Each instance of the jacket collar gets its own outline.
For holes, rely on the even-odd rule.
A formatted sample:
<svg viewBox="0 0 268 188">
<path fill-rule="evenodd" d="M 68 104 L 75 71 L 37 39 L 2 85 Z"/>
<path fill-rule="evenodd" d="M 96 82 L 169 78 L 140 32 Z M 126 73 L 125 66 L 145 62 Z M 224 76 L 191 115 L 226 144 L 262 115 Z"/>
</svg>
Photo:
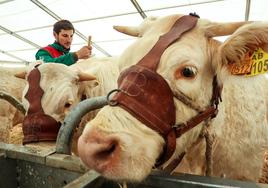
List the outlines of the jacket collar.
<svg viewBox="0 0 268 188">
<path fill-rule="evenodd" d="M 56 41 L 52 44 L 50 45 L 52 46 L 59 51 L 64 53 L 68 53 L 70 50 L 70 48 L 68 49 L 65 48 Z"/>
</svg>

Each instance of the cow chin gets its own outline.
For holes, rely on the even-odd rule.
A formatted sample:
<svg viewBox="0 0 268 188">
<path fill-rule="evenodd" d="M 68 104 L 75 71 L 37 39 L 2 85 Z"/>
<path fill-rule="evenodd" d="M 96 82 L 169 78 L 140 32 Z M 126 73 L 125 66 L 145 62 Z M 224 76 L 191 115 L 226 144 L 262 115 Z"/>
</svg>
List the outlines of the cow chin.
<svg viewBox="0 0 268 188">
<path fill-rule="evenodd" d="M 124 180 L 132 182 L 140 182 L 148 176 L 152 169 L 158 157 L 161 153 L 164 145 L 164 139 L 152 130 L 152 134 L 148 134 L 148 132 L 137 132 L 133 130 L 129 132 L 125 130 L 118 132 L 109 131 L 101 129 L 92 122 L 87 125 L 83 133 L 80 137 L 78 143 L 78 150 L 79 156 L 85 165 L 109 179 L 118 181 Z"/>
</svg>

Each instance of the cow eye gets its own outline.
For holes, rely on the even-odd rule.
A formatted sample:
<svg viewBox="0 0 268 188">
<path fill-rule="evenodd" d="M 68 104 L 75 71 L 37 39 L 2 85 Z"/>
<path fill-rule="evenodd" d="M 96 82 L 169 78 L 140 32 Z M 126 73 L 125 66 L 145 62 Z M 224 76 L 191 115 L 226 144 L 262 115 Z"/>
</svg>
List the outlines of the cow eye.
<svg viewBox="0 0 268 188">
<path fill-rule="evenodd" d="M 71 107 L 72 106 L 72 102 L 71 101 L 67 101 L 69 102 L 66 102 L 64 106 L 66 110 L 67 107 L 67 109 Z"/>
<path fill-rule="evenodd" d="M 68 108 L 72 105 L 69 103 L 67 103 L 64 105 L 66 109 L 67 108 Z"/>
<path fill-rule="evenodd" d="M 197 72 L 197 69 L 194 67 L 187 66 L 185 67 L 181 70 L 181 75 L 188 78 L 192 78 L 196 76 Z"/>
</svg>

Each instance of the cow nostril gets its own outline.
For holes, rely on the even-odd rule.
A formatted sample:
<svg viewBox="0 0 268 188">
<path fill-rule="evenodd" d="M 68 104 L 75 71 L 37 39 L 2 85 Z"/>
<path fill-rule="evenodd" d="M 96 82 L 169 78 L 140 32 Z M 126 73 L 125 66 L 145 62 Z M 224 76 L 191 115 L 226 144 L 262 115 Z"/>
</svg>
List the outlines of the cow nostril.
<svg viewBox="0 0 268 188">
<path fill-rule="evenodd" d="M 96 157 L 100 158 L 98 159 L 103 159 L 107 158 L 112 155 L 115 151 L 117 146 L 117 143 L 113 143 L 109 145 L 109 146 L 98 152 Z"/>
</svg>

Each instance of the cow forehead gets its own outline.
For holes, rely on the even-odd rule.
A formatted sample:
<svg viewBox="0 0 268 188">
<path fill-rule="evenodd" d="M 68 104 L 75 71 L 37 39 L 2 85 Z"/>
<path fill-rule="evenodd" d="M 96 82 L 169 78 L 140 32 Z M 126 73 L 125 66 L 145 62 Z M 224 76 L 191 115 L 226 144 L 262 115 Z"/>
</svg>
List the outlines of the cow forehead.
<svg viewBox="0 0 268 188">
<path fill-rule="evenodd" d="M 201 48 L 201 39 L 199 43 L 199 44 L 195 46 L 188 43 L 181 43 L 175 44 L 169 47 L 163 54 L 160 60 L 160 62 L 157 71 L 158 73 L 165 72 L 166 70 L 171 68 L 174 72 L 179 66 L 193 66 L 199 69 L 202 67 L 207 60 L 206 50 L 203 50 L 207 47 L 204 44 Z"/>
<path fill-rule="evenodd" d="M 162 33 L 163 34 L 168 32 L 176 21 L 181 17 L 185 15 L 181 15 L 177 14 L 178 15 L 170 15 L 165 17 L 161 17 L 157 19 L 150 24 L 151 25 L 146 27 L 148 28 L 145 28 L 146 32 L 145 30 L 144 35 L 149 35 Z"/>
<path fill-rule="evenodd" d="M 199 28 L 195 28 L 190 31 L 182 35 L 180 39 L 179 39 L 173 44 L 166 49 L 161 58 L 160 63 L 158 70 L 162 67 L 168 67 L 173 66 L 174 63 L 177 64 L 180 62 L 190 61 L 193 62 L 200 63 L 200 60 L 206 58 L 207 48 L 208 41 L 203 32 L 204 31 L 197 29 Z M 122 55 L 120 60 L 120 64 L 125 64 L 131 65 L 135 64 L 147 54 L 153 47 L 158 41 L 160 36 L 168 32 L 170 28 L 174 23 L 179 16 L 170 16 L 159 20 L 155 21 L 149 29 L 142 37 L 136 40 Z M 170 60 L 172 60 L 173 64 L 170 63 Z M 196 66 L 199 67 L 198 63 Z"/>
<path fill-rule="evenodd" d="M 60 64 L 53 63 L 49 63 L 47 64 L 43 64 L 43 65 L 38 67 L 39 70 L 41 75 L 41 80 L 45 80 L 44 79 L 48 81 L 50 80 L 53 81 L 60 81 L 60 79 L 68 80 L 66 79 L 68 79 L 72 80 L 77 77 L 77 73 L 68 67 L 64 65 Z"/>
</svg>

